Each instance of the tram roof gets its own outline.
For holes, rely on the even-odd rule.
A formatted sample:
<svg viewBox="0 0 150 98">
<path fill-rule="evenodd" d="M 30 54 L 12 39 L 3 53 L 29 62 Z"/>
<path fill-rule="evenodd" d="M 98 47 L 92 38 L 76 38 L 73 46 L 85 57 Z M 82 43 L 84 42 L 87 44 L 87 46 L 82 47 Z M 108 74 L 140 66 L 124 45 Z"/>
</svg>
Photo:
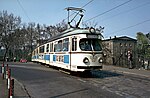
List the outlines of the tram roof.
<svg viewBox="0 0 150 98">
<path fill-rule="evenodd" d="M 89 27 L 88 29 L 78 28 L 72 28 L 65 30 L 65 31 L 60 33 L 55 36 L 50 38 L 47 42 L 56 40 L 57 39 L 62 38 L 68 36 L 80 34 L 92 34 L 90 31 L 89 32 Z M 101 33 L 97 31 L 96 30 L 94 34 L 93 32 L 93 34 L 98 35 Z"/>
</svg>

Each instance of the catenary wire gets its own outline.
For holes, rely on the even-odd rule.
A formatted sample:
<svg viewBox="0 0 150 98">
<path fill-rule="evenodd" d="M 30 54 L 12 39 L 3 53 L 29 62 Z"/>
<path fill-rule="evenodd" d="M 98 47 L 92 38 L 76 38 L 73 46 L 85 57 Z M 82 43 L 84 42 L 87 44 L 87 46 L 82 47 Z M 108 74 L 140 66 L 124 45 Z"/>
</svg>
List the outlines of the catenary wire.
<svg viewBox="0 0 150 98">
<path fill-rule="evenodd" d="M 19 0 L 17 0 L 18 3 L 24 13 L 28 19 L 30 22 L 31 20 L 28 15 L 24 8 L 23 7 Z"/>
<path fill-rule="evenodd" d="M 145 3 L 135 7 L 128 10 L 126 10 L 114 15 L 104 19 L 101 20 L 104 21 L 106 20 L 117 16 L 123 14 L 130 12 L 139 8 L 150 4 L 150 2 L 147 2 Z"/>
<path fill-rule="evenodd" d="M 84 8 L 85 7 L 93 1 L 95 0 L 90 0 L 90 1 L 81 7 L 82 8 Z"/>
<path fill-rule="evenodd" d="M 148 20 L 145 20 L 136 24 L 126 27 L 116 31 L 112 32 L 113 33 L 120 32 L 126 30 L 130 28 L 133 28 L 134 27 L 142 24 L 150 21 L 150 19 L 146 19 Z"/>
<path fill-rule="evenodd" d="M 98 17 L 103 15 L 107 13 L 120 7 L 132 1 L 133 0 L 129 0 L 125 2 L 110 9 L 106 11 L 95 16 L 83 22 L 86 22 Z"/>
</svg>

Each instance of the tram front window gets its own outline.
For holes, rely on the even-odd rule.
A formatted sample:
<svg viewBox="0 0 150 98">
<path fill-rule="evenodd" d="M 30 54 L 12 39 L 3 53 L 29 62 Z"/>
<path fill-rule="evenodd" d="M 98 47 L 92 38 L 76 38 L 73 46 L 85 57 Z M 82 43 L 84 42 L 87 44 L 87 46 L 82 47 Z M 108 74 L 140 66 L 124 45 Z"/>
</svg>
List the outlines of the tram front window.
<svg viewBox="0 0 150 98">
<path fill-rule="evenodd" d="M 101 51 L 102 49 L 97 39 L 81 39 L 79 43 L 80 47 L 81 50 L 84 51 Z"/>
</svg>

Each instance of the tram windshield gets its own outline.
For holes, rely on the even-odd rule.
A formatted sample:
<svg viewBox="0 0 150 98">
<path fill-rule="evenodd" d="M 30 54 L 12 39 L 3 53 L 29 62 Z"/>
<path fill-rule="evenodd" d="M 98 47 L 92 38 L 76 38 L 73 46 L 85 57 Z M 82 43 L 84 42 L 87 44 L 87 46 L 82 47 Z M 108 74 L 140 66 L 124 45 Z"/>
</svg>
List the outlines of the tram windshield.
<svg viewBox="0 0 150 98">
<path fill-rule="evenodd" d="M 101 46 L 98 41 L 97 39 L 81 39 L 79 43 L 80 49 L 83 51 L 101 51 L 102 50 Z"/>
</svg>

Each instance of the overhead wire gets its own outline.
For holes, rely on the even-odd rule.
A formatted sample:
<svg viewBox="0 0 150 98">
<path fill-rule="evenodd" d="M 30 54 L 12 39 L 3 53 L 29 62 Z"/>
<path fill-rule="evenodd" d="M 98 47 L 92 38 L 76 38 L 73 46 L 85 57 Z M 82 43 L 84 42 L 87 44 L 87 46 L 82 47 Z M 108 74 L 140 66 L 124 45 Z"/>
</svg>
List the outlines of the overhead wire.
<svg viewBox="0 0 150 98">
<path fill-rule="evenodd" d="M 22 5 L 19 0 L 17 0 L 18 3 L 24 13 L 28 19 L 30 22 L 31 20 L 28 15 L 26 11 Z"/>
<path fill-rule="evenodd" d="M 133 28 L 134 27 L 142 24 L 150 21 L 150 19 L 146 19 L 148 20 L 145 20 L 136 24 L 126 27 L 116 31 L 112 32 L 113 33 L 120 32 L 126 30 L 130 28 Z"/>
<path fill-rule="evenodd" d="M 121 29 L 113 32 L 112 33 L 120 32 L 126 30 L 137 26 L 150 21 L 150 19 L 146 19 L 148 20 L 145 20 L 141 22 L 135 24 Z M 136 9 L 142 7 L 146 5 L 149 5 L 150 3 L 150 2 L 145 2 L 147 3 L 144 3 L 138 6 L 133 8 L 120 13 L 121 14 L 126 12 L 126 13 Z M 115 15 L 116 16 L 119 14 Z M 111 16 L 111 18 L 112 18 L 112 17 Z"/>
<path fill-rule="evenodd" d="M 31 20 L 28 15 L 26 11 L 22 5 L 19 0 L 17 0 L 18 3 L 24 13 L 28 19 L 30 22 Z M 95 0 L 90 0 L 90 1 L 86 3 L 86 4 L 81 7 L 82 8 L 86 7 L 88 5 L 93 1 Z M 77 13 L 75 12 L 70 15 L 69 16 L 70 18 L 73 14 Z M 63 20 L 69 19 L 68 18 L 68 17 L 64 19 Z"/>
<path fill-rule="evenodd" d="M 115 17 L 119 15 L 127 13 L 137 9 L 146 5 L 149 5 L 150 3 L 150 2 L 146 2 L 146 3 L 140 5 L 130 9 L 126 10 L 114 15 L 104 19 L 102 19 L 102 21 Z"/>
<path fill-rule="evenodd" d="M 120 7 L 132 1 L 133 0 L 129 0 L 125 2 L 110 9 L 106 11 L 95 16 L 83 22 L 86 22 L 98 17 L 103 15 L 107 13 Z"/>
<path fill-rule="evenodd" d="M 93 1 L 95 0 L 90 0 L 90 1 L 86 3 L 86 4 L 81 7 L 82 8 L 84 8 L 85 7 Z"/>
</svg>

